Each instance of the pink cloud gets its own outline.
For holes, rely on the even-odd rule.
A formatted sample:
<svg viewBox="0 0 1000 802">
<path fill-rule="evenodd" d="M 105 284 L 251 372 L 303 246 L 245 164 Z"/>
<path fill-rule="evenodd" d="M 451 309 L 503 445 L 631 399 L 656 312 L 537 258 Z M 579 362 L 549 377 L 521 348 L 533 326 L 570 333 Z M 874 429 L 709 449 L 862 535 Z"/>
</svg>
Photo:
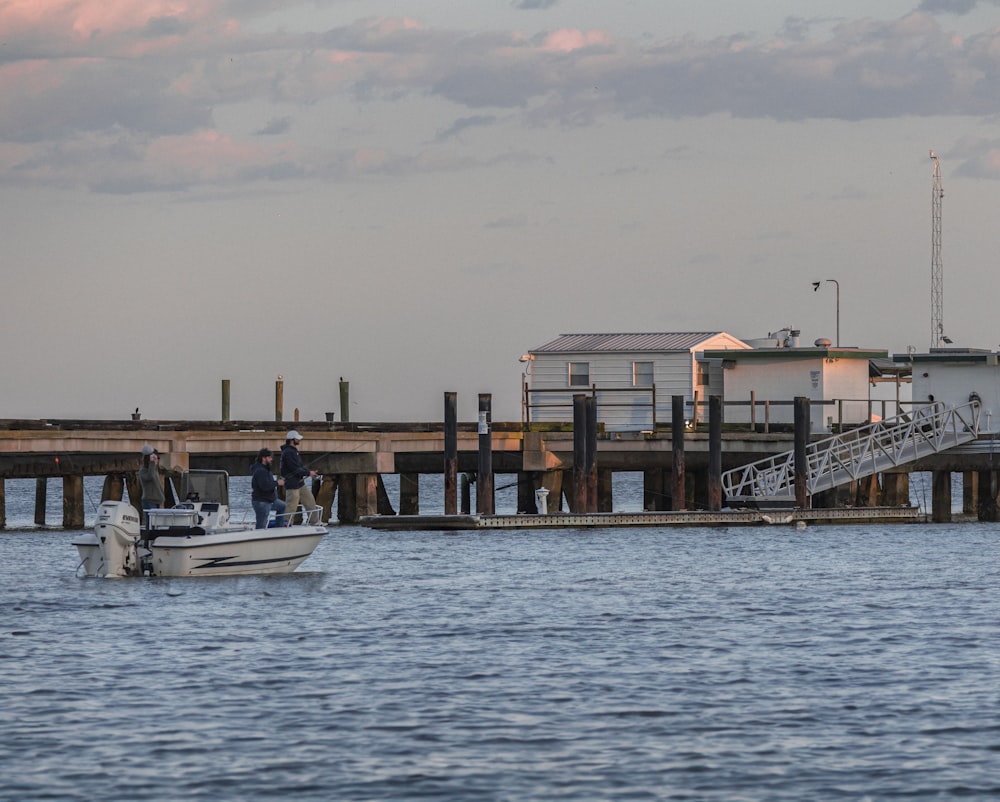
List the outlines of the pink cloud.
<svg viewBox="0 0 1000 802">
<path fill-rule="evenodd" d="M 612 42 L 611 36 L 603 31 L 595 30 L 584 32 L 577 29 L 562 29 L 548 34 L 545 38 L 541 49 L 546 52 L 557 52 L 566 53 L 579 49 L 596 45 L 606 45 Z"/>
<path fill-rule="evenodd" d="M 197 3 L 178 0 L 146 0 L 140 3 L 133 0 L 10 0 L 0 6 L 0 30 L 4 35 L 42 29 L 86 40 L 96 34 L 109 34 L 144 28 L 152 18 L 204 18 L 216 4 L 210 0 Z"/>
<path fill-rule="evenodd" d="M 61 76 L 51 62 L 37 60 L 9 63 L 0 67 L 0 92 L 9 97 L 19 95 L 40 94 L 61 85 L 63 81 Z M 77 65 L 80 60 L 73 60 Z"/>
<path fill-rule="evenodd" d="M 173 169 L 211 179 L 225 177 L 248 166 L 256 166 L 270 163 L 280 154 L 281 148 L 265 147 L 238 142 L 214 130 L 206 130 L 191 136 L 161 137 L 150 144 L 147 153 L 147 161 L 155 168 Z"/>
<path fill-rule="evenodd" d="M 91 54 L 101 52 L 134 57 L 175 44 L 188 31 L 197 31 L 201 37 L 209 31 L 214 41 L 239 35 L 238 21 L 225 17 L 221 0 L 72 0 L 8 0 L 0 3 L 0 36 L 21 38 L 25 40 L 46 39 L 49 51 L 85 51 Z M 177 22 L 174 32 L 162 23 L 167 21 Z"/>
<path fill-rule="evenodd" d="M 356 152 L 354 161 L 356 166 L 363 169 L 371 169 L 380 167 L 387 163 L 389 159 L 389 155 L 386 151 L 379 149 L 361 149 Z"/>
</svg>

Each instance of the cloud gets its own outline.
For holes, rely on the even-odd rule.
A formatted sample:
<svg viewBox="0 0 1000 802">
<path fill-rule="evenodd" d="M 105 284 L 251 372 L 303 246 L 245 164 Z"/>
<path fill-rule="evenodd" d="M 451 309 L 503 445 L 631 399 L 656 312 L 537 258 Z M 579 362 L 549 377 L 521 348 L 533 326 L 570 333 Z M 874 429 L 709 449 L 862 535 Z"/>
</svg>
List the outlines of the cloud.
<svg viewBox="0 0 1000 802">
<path fill-rule="evenodd" d="M 517 0 L 511 3 L 512 7 L 521 10 L 536 10 L 553 8 L 558 4 L 558 0 Z"/>
<path fill-rule="evenodd" d="M 435 141 L 441 142 L 460 135 L 462 131 L 477 127 L 486 127 L 495 123 L 498 118 L 494 115 L 476 115 L 468 117 L 460 118 L 456 120 L 450 125 L 436 134 Z"/>
<path fill-rule="evenodd" d="M 974 10 L 979 3 L 979 0 L 922 0 L 918 9 L 932 13 L 950 13 L 960 15 L 966 14 Z"/>
<path fill-rule="evenodd" d="M 274 136 L 284 134 L 290 132 L 292 120 L 288 115 L 283 117 L 270 119 L 265 125 L 256 132 L 259 135 Z"/>
<path fill-rule="evenodd" d="M 1000 139 L 989 139 L 974 137 L 961 138 L 949 151 L 937 153 L 942 159 L 947 161 L 958 160 L 959 166 L 955 171 L 955 175 L 972 178 L 979 178 L 1000 179 Z"/>
<path fill-rule="evenodd" d="M 609 118 L 680 118 L 724 114 L 739 118 L 860 120 L 947 115 L 989 116 L 1000 106 L 1000 28 L 962 37 L 946 30 L 930 11 L 965 12 L 971 0 L 925 0 L 925 10 L 892 20 L 829 21 L 791 18 L 770 38 L 741 33 L 702 41 L 692 37 L 623 39 L 601 29 L 560 28 L 527 37 L 515 31 L 473 31 L 430 28 L 411 18 L 369 18 L 319 32 L 262 31 L 277 3 L 167 0 L 140 4 L 99 0 L 51 1 L 0 5 L 0 25 L 7 43 L 0 53 L 0 183 L 130 187 L 220 186 L 249 175 L 264 180 L 349 178 L 399 172 L 461 169 L 490 160 L 437 149 L 452 146 L 462 131 L 503 121 L 530 127 L 588 126 Z M 388 113 L 431 99 L 440 120 L 431 149 L 397 153 L 385 143 L 341 142 L 334 136 L 301 148 L 293 138 L 290 110 L 296 110 L 296 132 L 324 126 L 331 108 L 378 106 Z M 996 176 L 990 149 L 970 155 L 969 169 L 982 176 Z M 250 108 L 265 126 L 239 128 L 226 110 Z M 107 180 L 95 181 L 93 160 L 109 167 Z M 250 143 L 266 134 L 275 146 L 262 149 Z M 110 164 L 113 151 L 126 151 L 129 158 Z"/>
</svg>

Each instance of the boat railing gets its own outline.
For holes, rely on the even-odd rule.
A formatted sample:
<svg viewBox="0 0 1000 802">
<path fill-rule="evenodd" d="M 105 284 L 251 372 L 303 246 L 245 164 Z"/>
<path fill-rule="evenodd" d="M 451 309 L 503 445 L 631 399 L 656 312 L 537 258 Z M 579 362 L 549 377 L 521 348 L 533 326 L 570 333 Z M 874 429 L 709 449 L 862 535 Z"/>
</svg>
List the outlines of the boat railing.
<svg viewBox="0 0 1000 802">
<path fill-rule="evenodd" d="M 302 521 L 309 525 L 323 525 L 323 509 L 319 506 L 307 510 L 301 505 L 297 511 L 289 511 L 279 514 L 275 513 L 274 517 L 269 519 L 267 528 L 274 528 L 286 526 L 294 523 L 293 516 L 303 516 Z M 231 518 L 232 523 L 241 528 L 254 529 L 256 524 L 256 517 L 253 510 L 244 510 L 238 522 Z"/>
<path fill-rule="evenodd" d="M 295 510 L 287 510 L 283 513 L 274 515 L 278 526 L 283 526 L 294 524 L 294 517 L 301 515 L 302 524 L 313 525 L 322 525 L 323 521 L 323 508 L 318 506 L 308 509 L 302 504 Z"/>
</svg>

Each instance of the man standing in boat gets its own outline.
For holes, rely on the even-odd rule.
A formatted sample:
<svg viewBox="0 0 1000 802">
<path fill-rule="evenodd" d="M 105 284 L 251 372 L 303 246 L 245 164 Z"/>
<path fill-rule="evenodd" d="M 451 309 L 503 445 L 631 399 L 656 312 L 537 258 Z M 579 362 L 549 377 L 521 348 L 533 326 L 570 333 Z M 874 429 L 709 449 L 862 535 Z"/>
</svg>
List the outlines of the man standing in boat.
<svg viewBox="0 0 1000 802">
<path fill-rule="evenodd" d="M 286 442 L 281 448 L 280 465 L 279 472 L 284 480 L 286 495 L 285 500 L 287 509 L 291 514 L 288 519 L 290 524 L 299 504 L 303 504 L 307 511 L 312 510 L 317 506 L 312 491 L 305 481 L 318 475 L 316 471 L 305 468 L 298 450 L 302 437 L 296 430 L 290 430 L 286 436 Z"/>
<path fill-rule="evenodd" d="M 281 514 L 286 510 L 286 503 L 277 497 L 277 488 L 284 485 L 284 480 L 280 478 L 275 479 L 271 469 L 273 458 L 272 452 L 266 448 L 261 448 L 252 467 L 252 477 L 251 481 L 252 495 L 252 505 L 255 512 L 257 530 L 267 528 L 271 510 L 276 511 L 279 522 Z"/>
<path fill-rule="evenodd" d="M 152 446 L 147 444 L 142 447 L 142 463 L 139 474 L 143 510 L 156 509 L 162 507 L 165 497 L 159 471 L 159 451 Z"/>
</svg>

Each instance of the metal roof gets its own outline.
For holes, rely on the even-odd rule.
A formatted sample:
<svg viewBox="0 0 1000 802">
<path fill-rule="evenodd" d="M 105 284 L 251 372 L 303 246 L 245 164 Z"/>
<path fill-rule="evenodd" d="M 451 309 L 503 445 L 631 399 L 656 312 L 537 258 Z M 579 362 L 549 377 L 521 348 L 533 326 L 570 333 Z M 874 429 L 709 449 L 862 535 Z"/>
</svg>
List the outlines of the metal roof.
<svg viewBox="0 0 1000 802">
<path fill-rule="evenodd" d="M 624 333 L 561 334 L 556 339 L 531 350 L 536 353 L 555 352 L 623 352 L 646 351 L 688 351 L 712 338 L 725 333 L 718 331 L 701 332 Z"/>
</svg>

